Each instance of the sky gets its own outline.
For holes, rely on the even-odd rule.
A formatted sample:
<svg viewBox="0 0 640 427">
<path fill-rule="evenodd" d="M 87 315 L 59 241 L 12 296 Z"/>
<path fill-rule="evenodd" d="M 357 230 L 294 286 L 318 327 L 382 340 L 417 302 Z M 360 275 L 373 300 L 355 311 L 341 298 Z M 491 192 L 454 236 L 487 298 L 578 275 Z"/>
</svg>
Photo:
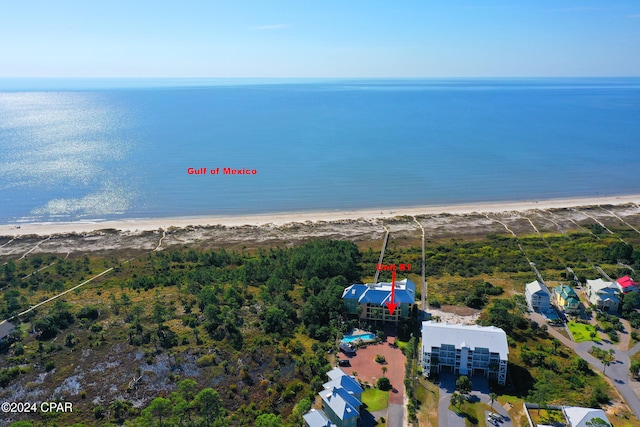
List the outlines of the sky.
<svg viewBox="0 0 640 427">
<path fill-rule="evenodd" d="M 0 77 L 368 77 L 530 77 L 553 76 L 640 76 L 640 1 L 636 0 L 529 0 L 402 0 L 394 2 L 378 0 L 235 0 L 231 1 L 97 0 L 0 0 Z"/>
</svg>

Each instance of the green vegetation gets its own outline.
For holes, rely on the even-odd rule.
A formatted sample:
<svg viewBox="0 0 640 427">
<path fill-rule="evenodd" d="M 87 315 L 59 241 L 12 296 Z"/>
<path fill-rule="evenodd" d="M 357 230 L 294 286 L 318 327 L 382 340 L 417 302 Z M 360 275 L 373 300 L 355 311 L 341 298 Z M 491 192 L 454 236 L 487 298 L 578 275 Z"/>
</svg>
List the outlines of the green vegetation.
<svg viewBox="0 0 640 427">
<path fill-rule="evenodd" d="M 538 410 L 529 410 L 529 414 L 533 421 L 534 425 L 542 424 L 543 425 L 559 425 L 567 423 L 561 410 L 542 409 Z"/>
<path fill-rule="evenodd" d="M 380 364 L 384 364 L 386 363 L 386 359 L 385 356 L 377 354 L 375 357 L 375 361 Z"/>
<path fill-rule="evenodd" d="M 113 273 L 97 280 L 91 286 L 68 294 L 20 320 L 30 323 L 37 335 L 26 335 L 21 327 L 0 345 L 0 386 L 7 387 L 20 378 L 29 378 L 49 371 L 48 382 L 60 383 L 77 369 L 83 369 L 86 376 L 81 399 L 76 402 L 73 415 L 58 414 L 55 418 L 59 426 L 78 421 L 93 425 L 121 424 L 174 426 L 186 422 L 204 425 L 297 425 L 326 380 L 326 372 L 332 368 L 326 351 L 335 349 L 333 338 L 360 324 L 345 315 L 340 297 L 346 285 L 360 280 L 360 252 L 352 242 L 311 241 L 295 248 L 246 251 L 176 249 L 145 254 L 126 264 L 107 258 L 82 257 L 77 260 L 43 256 L 6 264 L 0 271 L 6 290 L 0 300 L 0 311 L 5 316 L 25 308 L 112 266 L 117 266 Z M 93 364 L 114 359 L 123 361 L 117 369 L 91 375 Z M 125 398 L 108 400 L 109 390 L 88 384 L 111 384 L 127 393 Z M 54 264 L 40 273 L 21 280 L 47 262 Z M 132 405 L 133 399 L 146 399 L 147 404 L 139 409 Z M 97 394 L 107 398 L 99 406 L 91 402 Z M 134 353 L 143 356 L 138 363 L 132 357 Z M 83 351 L 90 351 L 90 359 L 83 357 Z"/>
<path fill-rule="evenodd" d="M 366 388 L 363 393 L 362 396 L 363 403 L 366 405 L 368 411 L 373 412 L 384 409 L 388 407 L 388 403 L 389 397 L 390 392 L 381 390 L 377 388 Z"/>
<path fill-rule="evenodd" d="M 461 375 L 456 381 L 456 389 L 460 394 L 465 395 L 470 393 L 472 389 L 472 383 L 467 375 Z"/>
<path fill-rule="evenodd" d="M 0 344 L 0 386 L 9 387 L 19 381 L 29 383 L 48 371 L 47 383 L 60 384 L 78 368 L 87 371 L 108 359 L 122 361 L 116 376 L 108 369 L 83 379 L 83 389 L 74 407 L 74 418 L 60 413 L 50 424 L 69 425 L 71 420 L 99 426 L 112 424 L 173 426 L 183 423 L 280 426 L 296 426 L 314 401 L 334 361 L 335 339 L 353 327 L 378 330 L 345 313 L 340 297 L 345 286 L 373 275 L 378 253 L 370 249 L 361 252 L 351 241 L 310 241 L 294 247 L 247 250 L 172 248 L 159 252 L 135 252 L 139 257 L 97 254 L 63 257 L 37 254 L 22 260 L 8 260 L 0 269 L 0 318 L 8 317 L 113 266 L 113 272 L 21 318 L 19 328 Z M 492 235 L 467 241 L 448 239 L 426 242 L 426 265 L 430 283 L 429 302 L 482 309 L 479 324 L 500 326 L 508 333 L 510 349 L 510 377 L 515 387 L 513 398 L 589 406 L 606 402 L 614 393 L 603 379 L 546 333 L 546 325 L 538 325 L 525 319 L 524 284 L 534 279 L 530 266 L 518 247 L 519 243 L 547 280 L 572 281 L 564 267 L 569 264 L 581 279 L 596 276 L 591 264 L 599 265 L 612 276 L 633 273 L 617 264 L 618 260 L 640 269 L 640 256 L 633 246 L 640 243 L 639 235 L 617 228 L 612 236 L 594 226 L 591 232 L 521 236 Z M 438 404 L 437 387 L 419 377 L 417 339 L 409 339 L 417 324 L 405 321 L 400 327 L 402 349 L 407 357 L 405 385 L 409 399 L 408 418 L 437 426 L 437 415 L 430 405 Z M 384 262 L 420 264 L 420 248 L 395 245 L 388 247 Z M 624 300 L 623 313 L 635 328 L 640 326 L 640 299 L 632 295 Z M 469 421 L 484 425 L 481 405 L 463 401 L 457 405 Z M 620 329 L 614 318 L 599 316 L 600 329 L 611 334 Z M 118 398 L 91 384 L 113 383 L 119 391 Z M 373 403 L 382 395 L 380 390 L 367 389 Z M 492 382 L 491 387 L 504 402 L 503 390 Z M 98 406 L 92 398 L 100 393 L 103 398 Z M 389 272 L 383 272 L 380 280 L 390 280 Z M 140 409 L 133 402 L 146 402 Z M 621 244 L 618 236 L 631 244 Z"/>
<path fill-rule="evenodd" d="M 385 377 L 379 377 L 376 383 L 376 387 L 380 390 L 384 391 L 388 391 L 391 390 L 392 386 L 390 381 L 389 378 Z"/>
<path fill-rule="evenodd" d="M 477 401 L 471 402 L 461 395 L 456 393 L 452 394 L 452 405 L 448 408 L 457 414 L 465 418 L 465 426 L 486 426 L 485 411 L 491 408 L 485 403 Z"/>
<path fill-rule="evenodd" d="M 439 389 L 437 385 L 429 381 L 423 377 L 419 378 L 415 393 L 418 409 L 417 418 L 419 421 L 421 426 L 432 427 L 438 427 L 438 415 Z"/>
<path fill-rule="evenodd" d="M 569 321 L 567 325 L 574 339 L 574 341 L 580 343 L 580 342 L 589 341 L 599 342 L 601 340 L 599 335 L 598 335 L 595 327 L 591 325 L 583 323 L 578 323 L 573 321 Z"/>
</svg>

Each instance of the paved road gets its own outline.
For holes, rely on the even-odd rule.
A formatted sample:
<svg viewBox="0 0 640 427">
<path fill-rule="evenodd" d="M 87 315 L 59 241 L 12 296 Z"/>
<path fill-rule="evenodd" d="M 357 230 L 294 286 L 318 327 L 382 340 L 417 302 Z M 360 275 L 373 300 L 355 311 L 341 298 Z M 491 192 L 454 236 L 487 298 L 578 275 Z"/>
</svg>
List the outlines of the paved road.
<svg viewBox="0 0 640 427">
<path fill-rule="evenodd" d="M 387 418 L 387 427 L 404 427 L 403 417 L 404 418 L 404 404 L 389 404 Z"/>
<path fill-rule="evenodd" d="M 439 402 L 438 413 L 439 427 L 464 427 L 465 423 L 464 418 L 449 410 L 451 394 L 455 391 L 455 376 L 451 374 L 441 374 L 439 384 L 440 399 Z"/>
<path fill-rule="evenodd" d="M 640 343 L 636 345 L 631 349 L 627 351 L 621 350 L 619 345 L 614 345 L 608 342 L 595 343 L 591 341 L 576 343 L 570 340 L 553 328 L 549 326 L 548 330 L 549 334 L 561 341 L 563 344 L 572 349 L 582 358 L 586 360 L 592 367 L 601 372 L 605 371 L 605 376 L 609 378 L 637 418 L 640 419 L 640 400 L 636 391 L 639 387 L 637 382 L 631 381 L 629 376 L 630 356 L 634 354 L 640 350 Z M 588 351 L 594 345 L 607 351 L 611 349 L 615 350 L 616 361 L 606 368 L 600 361 L 589 354 Z M 537 313 L 530 313 L 529 315 L 532 320 L 540 324 L 546 324 L 544 317 Z"/>
<path fill-rule="evenodd" d="M 451 395 L 455 390 L 455 384 L 456 376 L 452 374 L 441 374 L 439 386 L 440 392 L 440 398 L 438 410 L 439 427 L 465 427 L 465 418 L 457 414 L 449 409 Z M 485 403 L 490 404 L 489 392 L 490 393 L 488 382 L 486 378 L 476 376 L 471 378 L 473 386 L 471 394 L 471 399 L 479 400 Z M 512 422 L 506 410 L 495 401 L 493 407 L 496 412 L 503 416 L 503 420 L 499 425 L 502 427 L 513 427 Z M 489 412 L 485 410 L 485 419 Z"/>
</svg>

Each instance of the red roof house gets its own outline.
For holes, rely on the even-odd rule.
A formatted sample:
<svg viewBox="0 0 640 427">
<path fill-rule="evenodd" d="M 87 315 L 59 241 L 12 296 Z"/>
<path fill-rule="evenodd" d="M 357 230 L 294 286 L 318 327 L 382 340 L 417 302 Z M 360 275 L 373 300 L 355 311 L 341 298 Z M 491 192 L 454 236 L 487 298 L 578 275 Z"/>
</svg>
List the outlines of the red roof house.
<svg viewBox="0 0 640 427">
<path fill-rule="evenodd" d="M 616 280 L 616 283 L 621 292 L 624 294 L 631 292 L 638 292 L 638 283 L 634 281 L 628 276 L 623 277 Z"/>
</svg>

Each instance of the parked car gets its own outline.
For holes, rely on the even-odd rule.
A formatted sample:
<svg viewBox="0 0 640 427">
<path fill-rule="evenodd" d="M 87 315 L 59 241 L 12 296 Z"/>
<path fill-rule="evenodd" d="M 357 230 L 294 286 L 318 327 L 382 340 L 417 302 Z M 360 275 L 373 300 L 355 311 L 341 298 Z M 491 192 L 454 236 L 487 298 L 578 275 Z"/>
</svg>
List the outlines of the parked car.
<svg viewBox="0 0 640 427">
<path fill-rule="evenodd" d="M 347 359 L 342 359 L 338 361 L 338 366 L 343 367 L 347 367 L 351 366 L 350 361 Z"/>
<path fill-rule="evenodd" d="M 355 347 L 354 349 L 352 345 L 342 342 L 344 343 L 340 343 L 339 348 L 341 351 L 348 355 L 355 355 L 356 353 Z"/>
</svg>

